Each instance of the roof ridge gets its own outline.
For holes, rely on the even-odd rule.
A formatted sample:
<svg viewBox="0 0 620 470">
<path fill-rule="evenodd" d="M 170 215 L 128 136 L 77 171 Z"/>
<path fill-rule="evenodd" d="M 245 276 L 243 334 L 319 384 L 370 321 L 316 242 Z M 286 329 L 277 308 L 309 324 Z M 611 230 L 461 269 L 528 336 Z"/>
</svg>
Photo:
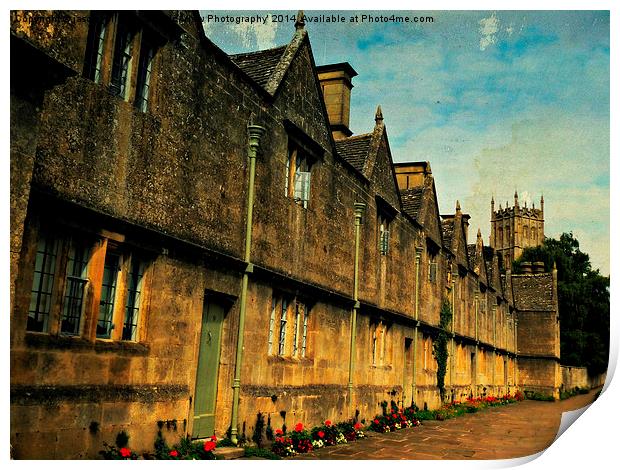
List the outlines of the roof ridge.
<svg viewBox="0 0 620 470">
<path fill-rule="evenodd" d="M 284 50 L 288 46 L 285 44 L 286 45 L 282 45 L 271 48 L 245 52 L 241 53 L 233 54 L 227 54 L 230 58 L 242 56 L 252 55 L 267 52 L 271 52 L 280 49 Z"/>
<path fill-rule="evenodd" d="M 347 137 L 345 137 L 341 139 L 335 139 L 335 143 L 345 142 L 357 139 L 368 137 L 372 137 L 372 133 L 367 133 L 363 134 L 359 134 Z"/>
</svg>

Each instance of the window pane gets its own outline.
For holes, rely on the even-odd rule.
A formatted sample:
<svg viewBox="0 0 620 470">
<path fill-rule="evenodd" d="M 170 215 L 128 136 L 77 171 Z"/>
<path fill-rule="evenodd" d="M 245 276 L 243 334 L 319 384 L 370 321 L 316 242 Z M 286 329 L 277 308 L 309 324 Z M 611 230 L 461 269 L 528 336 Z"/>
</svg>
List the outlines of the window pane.
<svg viewBox="0 0 620 470">
<path fill-rule="evenodd" d="M 293 356 L 296 356 L 298 351 L 298 332 L 300 320 L 300 313 L 303 306 L 300 302 L 296 302 L 295 319 L 293 333 L 294 334 L 293 341 Z"/>
<path fill-rule="evenodd" d="M 69 335 L 79 335 L 85 287 L 87 283 L 87 266 L 89 255 L 89 249 L 82 245 L 72 245 L 70 248 L 67 263 L 67 269 L 66 282 L 61 325 L 61 333 Z"/>
<path fill-rule="evenodd" d="M 268 354 L 273 354 L 273 340 L 275 324 L 275 320 L 277 303 L 276 298 L 272 298 L 272 303 L 270 319 L 269 327 L 268 348 Z"/>
<path fill-rule="evenodd" d="M 51 300 L 55 274 L 55 269 L 58 251 L 58 241 L 50 237 L 45 236 L 41 236 L 38 241 L 35 262 L 35 268 L 31 293 L 31 300 L 28 315 L 27 330 L 37 332 L 47 332 L 48 328 Z"/>
<path fill-rule="evenodd" d="M 135 103 L 137 108 L 144 112 L 147 110 L 152 63 L 154 55 L 154 48 L 143 38 L 141 47 L 137 81 L 136 96 Z"/>
<path fill-rule="evenodd" d="M 144 264 L 134 255 L 131 262 L 128 278 L 126 304 L 122 338 L 124 340 L 136 341 L 137 336 L 137 329 L 139 316 L 142 284 Z"/>
<path fill-rule="evenodd" d="M 120 261 L 119 254 L 107 252 L 105 259 L 99 313 L 96 336 L 99 338 L 110 338 L 113 325 L 113 315 L 115 294 Z"/>
<path fill-rule="evenodd" d="M 307 340 L 308 320 L 309 314 L 308 309 L 306 305 L 303 305 L 303 323 L 302 344 L 302 348 L 301 357 L 305 357 L 306 355 Z"/>
<path fill-rule="evenodd" d="M 280 323 L 280 331 L 279 342 L 278 355 L 285 355 L 286 330 L 288 304 L 288 301 L 285 299 L 282 300 L 282 305 Z"/>
<path fill-rule="evenodd" d="M 132 33 L 127 28 L 126 24 L 120 18 L 118 24 L 114 52 L 112 74 L 110 86 L 110 90 L 113 94 L 126 99 L 127 81 L 129 73 L 129 69 L 132 57 L 131 54 Z"/>
</svg>

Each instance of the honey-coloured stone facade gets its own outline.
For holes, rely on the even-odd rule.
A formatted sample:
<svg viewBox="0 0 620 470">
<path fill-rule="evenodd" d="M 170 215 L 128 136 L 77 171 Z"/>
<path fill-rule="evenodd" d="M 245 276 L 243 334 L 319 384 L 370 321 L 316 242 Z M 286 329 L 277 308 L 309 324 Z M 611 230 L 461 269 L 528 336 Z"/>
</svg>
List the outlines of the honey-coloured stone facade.
<svg viewBox="0 0 620 470">
<path fill-rule="evenodd" d="M 299 22 L 288 45 L 229 57 L 205 36 L 198 12 L 61 12 L 11 11 L 11 56 L 21 58 L 11 68 L 11 444 L 15 458 L 92 458 L 121 431 L 128 432 L 132 450 L 149 452 L 159 429 L 171 443 L 183 436 L 202 437 L 209 430 L 222 437 L 231 426 L 249 439 L 260 411 L 274 428 L 303 422 L 309 427 L 326 420 L 369 419 L 381 411 L 382 401 L 433 409 L 441 405 L 433 346 L 444 301 L 452 308 L 445 401 L 533 388 L 558 395 L 560 379 L 556 273 L 513 276 L 497 251 L 468 235 L 469 219 L 457 202 L 454 214 L 440 214 L 430 162 L 393 163 L 381 108 L 369 133 L 352 136 L 348 128 L 353 69 L 348 63 L 316 67 L 308 33 Z M 132 67 L 121 76 L 112 36 L 128 30 Z M 364 207 L 360 222 L 357 297 L 355 293 L 356 207 Z M 262 128 L 252 174 L 249 125 Z M 73 272 L 79 251 L 85 253 L 82 273 Z M 139 100 L 149 75 L 147 107 Z M 356 315 L 355 340 L 351 349 L 353 311 Z M 80 326 L 70 332 L 66 326 L 71 317 Z M 120 79 L 126 93 L 117 93 Z M 537 304 L 542 288 L 545 302 Z"/>
</svg>

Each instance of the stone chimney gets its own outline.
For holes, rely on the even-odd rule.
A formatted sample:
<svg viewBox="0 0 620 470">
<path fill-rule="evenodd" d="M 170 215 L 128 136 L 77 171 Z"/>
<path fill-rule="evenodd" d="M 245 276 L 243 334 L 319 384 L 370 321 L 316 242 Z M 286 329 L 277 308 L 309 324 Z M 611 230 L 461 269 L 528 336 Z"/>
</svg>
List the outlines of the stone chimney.
<svg viewBox="0 0 620 470">
<path fill-rule="evenodd" d="M 545 271 L 545 266 L 544 262 L 540 261 L 537 261 L 532 263 L 532 272 L 535 273 L 544 273 Z"/>
<path fill-rule="evenodd" d="M 397 163 L 393 164 L 396 175 L 398 187 L 401 190 L 409 189 L 415 187 L 423 186 L 425 181 L 426 176 L 432 175 L 430 164 L 427 160 L 426 162 L 417 162 Z"/>
<path fill-rule="evenodd" d="M 357 73 L 348 62 L 325 65 L 316 67 L 318 76 L 321 86 L 331 128 L 334 139 L 342 139 L 351 136 L 352 134 L 349 128 L 350 114 L 350 100 L 351 90 L 353 86 L 352 79 Z"/>
</svg>

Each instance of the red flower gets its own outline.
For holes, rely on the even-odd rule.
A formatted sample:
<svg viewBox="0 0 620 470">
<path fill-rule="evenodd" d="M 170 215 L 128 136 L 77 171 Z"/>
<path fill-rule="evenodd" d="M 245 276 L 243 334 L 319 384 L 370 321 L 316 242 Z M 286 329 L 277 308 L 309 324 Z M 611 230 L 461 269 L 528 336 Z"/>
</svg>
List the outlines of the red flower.
<svg viewBox="0 0 620 470">
<path fill-rule="evenodd" d="M 178 457 L 178 455 L 179 455 L 177 450 L 172 450 L 169 452 L 169 456 L 174 457 Z"/>
<path fill-rule="evenodd" d="M 330 420 L 326 420 L 324 424 L 328 427 L 332 425 L 332 422 Z"/>
<path fill-rule="evenodd" d="M 207 452 L 209 452 L 216 448 L 216 443 L 212 441 L 206 441 L 204 444 L 204 450 Z"/>
<path fill-rule="evenodd" d="M 397 418 L 397 415 L 396 414 L 392 414 L 392 418 Z"/>
<path fill-rule="evenodd" d="M 283 433 L 282 429 L 276 429 L 275 432 L 276 435 L 283 435 Z"/>
<path fill-rule="evenodd" d="M 212 435 L 210 439 L 214 442 L 217 442 L 217 439 L 216 435 Z"/>
<path fill-rule="evenodd" d="M 124 457 L 129 457 L 131 456 L 131 452 L 129 448 L 126 448 L 124 447 L 119 450 L 121 456 Z"/>
<path fill-rule="evenodd" d="M 380 420 L 376 419 L 372 422 L 374 422 L 374 424 L 379 424 L 379 421 Z"/>
<path fill-rule="evenodd" d="M 361 424 L 358 422 L 354 424 L 354 428 L 355 430 L 359 430 L 361 428 Z"/>
<path fill-rule="evenodd" d="M 303 431 L 303 425 L 302 423 L 298 423 L 295 427 L 294 429 L 296 432 L 300 432 Z"/>
<path fill-rule="evenodd" d="M 322 431 L 320 431 L 316 434 L 318 434 L 319 438 L 323 439 L 323 438 L 325 435 L 326 434 Z"/>
</svg>

